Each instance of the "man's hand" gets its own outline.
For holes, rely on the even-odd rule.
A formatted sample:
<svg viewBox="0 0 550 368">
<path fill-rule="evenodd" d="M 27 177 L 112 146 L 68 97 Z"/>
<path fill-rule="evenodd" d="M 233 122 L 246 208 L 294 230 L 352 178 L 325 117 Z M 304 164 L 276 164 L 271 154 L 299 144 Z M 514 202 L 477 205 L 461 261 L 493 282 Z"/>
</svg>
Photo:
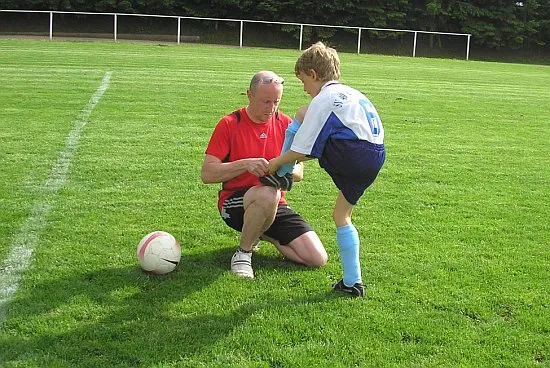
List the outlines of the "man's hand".
<svg viewBox="0 0 550 368">
<path fill-rule="evenodd" d="M 268 161 L 264 158 L 249 158 L 251 159 L 246 159 L 247 161 L 247 171 L 252 174 L 259 177 L 266 175 L 268 172 Z"/>
<path fill-rule="evenodd" d="M 299 162 L 294 166 L 292 174 L 294 183 L 295 182 L 299 182 L 303 180 L 304 174 L 304 166 L 303 162 Z"/>
<path fill-rule="evenodd" d="M 260 177 L 266 175 L 268 171 L 268 161 L 264 158 L 250 158 L 238 160 L 231 162 L 223 162 L 218 158 L 212 155 L 206 154 L 201 173 L 201 179 L 204 184 L 221 183 L 232 179 L 245 172 L 249 172 L 253 175 Z"/>
</svg>

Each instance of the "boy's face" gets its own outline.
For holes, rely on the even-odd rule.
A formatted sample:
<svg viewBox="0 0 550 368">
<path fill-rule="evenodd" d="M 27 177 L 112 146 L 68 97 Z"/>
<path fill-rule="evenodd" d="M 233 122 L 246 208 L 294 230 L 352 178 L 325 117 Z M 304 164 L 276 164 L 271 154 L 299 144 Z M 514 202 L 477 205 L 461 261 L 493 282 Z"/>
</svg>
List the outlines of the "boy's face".
<svg viewBox="0 0 550 368">
<path fill-rule="evenodd" d="M 315 70 L 311 69 L 309 74 L 302 72 L 296 74 L 297 78 L 303 83 L 304 91 L 309 94 L 312 98 L 318 95 L 324 83 L 317 77 Z"/>
</svg>

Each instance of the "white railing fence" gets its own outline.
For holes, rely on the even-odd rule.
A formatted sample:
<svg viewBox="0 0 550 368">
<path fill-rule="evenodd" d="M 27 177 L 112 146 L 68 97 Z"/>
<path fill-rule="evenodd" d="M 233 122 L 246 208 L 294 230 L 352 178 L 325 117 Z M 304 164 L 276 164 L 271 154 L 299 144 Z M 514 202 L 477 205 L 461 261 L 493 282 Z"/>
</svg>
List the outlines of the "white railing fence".
<svg viewBox="0 0 550 368">
<path fill-rule="evenodd" d="M 54 20 L 57 15 L 105 16 L 112 17 L 112 28 L 108 33 L 115 42 L 119 40 L 119 23 L 121 17 L 140 17 L 162 19 L 173 19 L 177 21 L 177 32 L 174 36 L 178 45 L 183 41 L 194 41 L 198 40 L 199 36 L 182 36 L 182 20 L 207 21 L 230 23 L 239 28 L 239 47 L 244 47 L 245 24 L 257 24 L 287 26 L 296 27 L 299 31 L 299 41 L 298 48 L 302 51 L 304 40 L 304 30 L 306 26 L 312 29 L 318 28 L 340 30 L 346 30 L 357 32 L 356 49 L 359 55 L 362 49 L 361 43 L 363 31 L 397 33 L 400 35 L 408 34 L 413 36 L 412 47 L 411 53 L 413 57 L 417 56 L 418 45 L 418 39 L 419 35 L 466 37 L 466 42 L 465 59 L 469 61 L 471 34 L 400 29 L 349 26 L 282 22 L 278 22 L 254 20 L 229 19 L 200 17 L 194 17 L 163 15 L 139 14 L 115 13 L 70 12 L 62 11 L 44 11 L 22 10 L 0 10 L 0 13 L 11 13 L 44 14 L 49 15 L 49 39 L 53 41 L 54 35 Z M 11 32 L 10 33 L 16 34 L 19 32 Z"/>
</svg>

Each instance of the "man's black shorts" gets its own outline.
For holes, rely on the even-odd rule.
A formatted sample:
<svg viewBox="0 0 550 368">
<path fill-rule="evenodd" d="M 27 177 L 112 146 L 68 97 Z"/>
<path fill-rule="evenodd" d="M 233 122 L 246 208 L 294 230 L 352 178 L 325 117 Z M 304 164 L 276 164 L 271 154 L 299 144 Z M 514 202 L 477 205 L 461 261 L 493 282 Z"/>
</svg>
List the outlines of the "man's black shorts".
<svg viewBox="0 0 550 368">
<path fill-rule="evenodd" d="M 279 204 L 274 222 L 269 229 L 264 232 L 264 234 L 276 240 L 282 245 L 287 245 L 292 241 L 306 232 L 313 231 L 312 227 L 297 213 L 287 205 L 283 204 Z M 240 232 L 242 231 L 244 216 L 243 197 L 248 189 L 236 192 L 225 200 L 222 206 L 221 215 L 222 218 L 228 226 Z"/>
</svg>

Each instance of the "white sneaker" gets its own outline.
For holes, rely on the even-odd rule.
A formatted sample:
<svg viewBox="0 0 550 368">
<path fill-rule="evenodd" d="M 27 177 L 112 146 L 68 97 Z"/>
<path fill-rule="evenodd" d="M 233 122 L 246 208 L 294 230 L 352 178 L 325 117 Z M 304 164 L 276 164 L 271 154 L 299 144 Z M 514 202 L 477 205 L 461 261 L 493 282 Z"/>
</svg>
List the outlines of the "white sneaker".
<svg viewBox="0 0 550 368">
<path fill-rule="evenodd" d="M 231 262 L 231 270 L 235 275 L 246 278 L 253 279 L 254 277 L 253 270 L 251 264 L 251 259 L 252 253 L 243 252 L 238 249 L 232 257 Z"/>
</svg>

